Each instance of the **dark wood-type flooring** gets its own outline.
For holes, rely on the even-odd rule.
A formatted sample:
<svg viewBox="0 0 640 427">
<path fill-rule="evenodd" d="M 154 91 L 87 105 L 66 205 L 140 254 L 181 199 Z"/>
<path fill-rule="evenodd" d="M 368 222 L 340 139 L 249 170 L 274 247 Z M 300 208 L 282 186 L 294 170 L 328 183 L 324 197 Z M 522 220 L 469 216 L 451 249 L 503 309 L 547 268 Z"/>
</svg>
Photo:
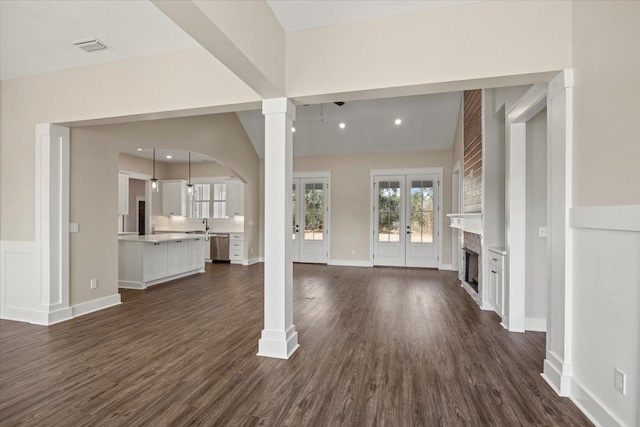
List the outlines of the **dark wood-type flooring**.
<svg viewBox="0 0 640 427">
<path fill-rule="evenodd" d="M 454 273 L 415 269 L 330 267 L 315 265 L 295 265 L 294 316 L 301 346 L 289 361 L 257 357 L 257 343 L 263 323 L 262 264 L 247 267 L 220 264 L 208 265 L 206 273 L 140 291 L 123 291 L 124 304 L 48 327 L 0 321 L 0 425 L 82 426 L 87 425 L 127 426 L 228 425 L 320 426 L 324 425 L 383 426 L 585 426 L 591 424 L 568 399 L 558 397 L 540 376 L 545 350 L 544 333 L 509 334 L 499 324 L 496 314 L 480 311 L 456 281 Z"/>
</svg>

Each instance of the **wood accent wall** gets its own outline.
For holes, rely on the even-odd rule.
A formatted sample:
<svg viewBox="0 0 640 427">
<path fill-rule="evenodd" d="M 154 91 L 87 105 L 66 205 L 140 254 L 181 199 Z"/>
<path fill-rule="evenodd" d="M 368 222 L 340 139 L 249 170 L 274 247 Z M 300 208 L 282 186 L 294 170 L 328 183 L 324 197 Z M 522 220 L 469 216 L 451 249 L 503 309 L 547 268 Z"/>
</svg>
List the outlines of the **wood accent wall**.
<svg viewBox="0 0 640 427">
<path fill-rule="evenodd" d="M 482 98 L 482 90 L 464 91 L 463 101 L 464 149 L 463 201 L 463 213 L 482 212 Z"/>
</svg>

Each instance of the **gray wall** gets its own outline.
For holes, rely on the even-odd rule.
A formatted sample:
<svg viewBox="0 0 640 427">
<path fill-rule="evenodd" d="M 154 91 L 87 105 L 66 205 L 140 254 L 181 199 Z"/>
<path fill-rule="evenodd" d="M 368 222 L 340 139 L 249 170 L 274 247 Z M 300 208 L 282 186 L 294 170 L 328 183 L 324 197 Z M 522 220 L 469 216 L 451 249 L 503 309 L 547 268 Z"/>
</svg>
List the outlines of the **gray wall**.
<svg viewBox="0 0 640 427">
<path fill-rule="evenodd" d="M 539 227 L 546 226 L 547 218 L 547 148 L 547 111 L 545 108 L 527 123 L 527 151 L 526 174 L 527 186 L 526 233 L 526 318 L 546 318 L 547 308 L 548 280 L 547 239 L 538 235 Z"/>
</svg>

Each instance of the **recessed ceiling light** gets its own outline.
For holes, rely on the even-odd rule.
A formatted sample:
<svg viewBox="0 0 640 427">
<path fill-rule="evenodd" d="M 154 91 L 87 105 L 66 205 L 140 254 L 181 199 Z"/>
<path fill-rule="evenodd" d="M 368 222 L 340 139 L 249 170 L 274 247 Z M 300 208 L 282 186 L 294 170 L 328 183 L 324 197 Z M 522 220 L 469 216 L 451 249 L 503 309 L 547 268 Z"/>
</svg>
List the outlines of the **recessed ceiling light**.
<svg viewBox="0 0 640 427">
<path fill-rule="evenodd" d="M 295 133 L 296 132 L 296 128 L 294 127 L 291 128 L 292 133 Z"/>
<path fill-rule="evenodd" d="M 343 122 L 340 122 L 339 124 L 339 128 L 344 129 L 346 126 L 347 125 Z"/>
<path fill-rule="evenodd" d="M 400 125 L 402 122 L 402 120 L 398 118 L 396 120 L 395 118 L 395 123 L 396 125 Z"/>
<path fill-rule="evenodd" d="M 142 148 L 138 148 L 137 151 L 142 151 Z"/>
<path fill-rule="evenodd" d="M 172 159 L 172 155 L 166 155 L 167 160 L 168 159 Z"/>
</svg>

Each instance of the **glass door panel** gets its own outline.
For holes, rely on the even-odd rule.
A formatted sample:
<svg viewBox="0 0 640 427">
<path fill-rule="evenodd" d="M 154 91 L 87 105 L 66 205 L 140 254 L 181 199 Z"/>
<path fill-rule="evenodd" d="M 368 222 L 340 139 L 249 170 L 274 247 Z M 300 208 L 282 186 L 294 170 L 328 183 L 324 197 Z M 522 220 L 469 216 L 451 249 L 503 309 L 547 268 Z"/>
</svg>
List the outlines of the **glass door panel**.
<svg viewBox="0 0 640 427">
<path fill-rule="evenodd" d="M 437 244 L 438 234 L 436 216 L 438 203 L 437 198 L 437 176 L 429 175 L 408 175 L 406 179 L 409 190 L 407 205 L 407 220 L 409 224 L 407 231 L 410 237 L 406 243 L 406 266 L 417 267 L 427 267 L 432 268 L 438 266 L 438 248 Z"/>
<path fill-rule="evenodd" d="M 320 241 L 324 240 L 324 183 L 307 183 L 305 186 L 304 209 L 305 215 L 305 220 L 304 239 L 307 240 Z"/>
<path fill-rule="evenodd" d="M 297 238 L 295 238 L 294 251 L 298 250 L 299 255 L 297 259 L 299 262 L 318 263 L 326 263 L 328 258 L 327 235 L 326 223 L 328 211 L 327 197 L 328 195 L 328 178 L 300 178 L 297 183 L 296 202 L 298 206 L 297 215 L 296 232 Z M 294 261 L 297 257 L 294 253 Z M 295 244 L 299 246 L 296 250 Z M 301 235 L 300 230 L 304 233 Z"/>
<path fill-rule="evenodd" d="M 378 223 L 378 242 L 400 242 L 400 220 L 401 216 L 400 191 L 400 181 L 380 181 L 378 187 L 378 204 L 379 208 Z"/>
<path fill-rule="evenodd" d="M 404 215 L 405 207 L 403 202 L 404 176 L 376 176 L 374 181 L 375 203 L 374 210 L 375 216 L 374 223 L 375 227 L 374 236 L 374 265 L 397 266 L 403 266 L 405 253 L 404 244 L 406 234 L 403 230 L 405 226 Z"/>
<path fill-rule="evenodd" d="M 433 198 L 434 194 L 433 189 L 433 181 L 421 181 L 411 180 L 411 207 L 411 225 L 410 229 L 411 233 L 411 243 L 433 243 L 433 206 L 434 208 Z"/>
<path fill-rule="evenodd" d="M 299 235 L 300 229 L 300 225 L 298 221 L 300 220 L 301 216 L 300 212 L 301 208 L 299 205 L 298 189 L 300 188 L 300 178 L 295 178 L 297 179 L 293 179 L 292 190 L 292 243 L 293 247 L 292 252 L 292 258 L 293 262 L 300 262 L 300 240 Z"/>
</svg>

